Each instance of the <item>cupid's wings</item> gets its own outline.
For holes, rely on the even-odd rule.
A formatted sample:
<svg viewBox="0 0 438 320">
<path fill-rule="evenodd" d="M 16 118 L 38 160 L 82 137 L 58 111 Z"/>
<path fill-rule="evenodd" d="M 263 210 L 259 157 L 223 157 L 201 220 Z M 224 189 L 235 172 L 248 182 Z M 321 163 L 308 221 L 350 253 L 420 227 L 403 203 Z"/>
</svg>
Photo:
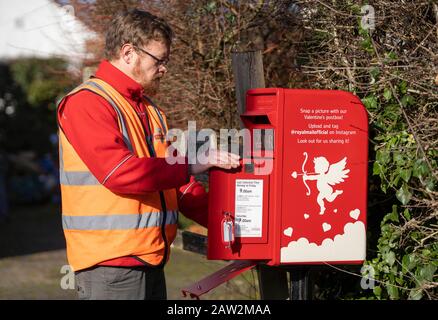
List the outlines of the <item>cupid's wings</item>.
<svg viewBox="0 0 438 320">
<path fill-rule="evenodd" d="M 351 171 L 349 169 L 345 170 L 346 161 L 346 157 L 343 158 L 343 159 L 338 162 L 331 165 L 330 166 L 328 171 L 325 176 L 327 180 L 326 180 L 330 185 L 334 185 L 339 183 L 344 182 L 344 178 L 348 178 L 347 174 Z"/>
</svg>

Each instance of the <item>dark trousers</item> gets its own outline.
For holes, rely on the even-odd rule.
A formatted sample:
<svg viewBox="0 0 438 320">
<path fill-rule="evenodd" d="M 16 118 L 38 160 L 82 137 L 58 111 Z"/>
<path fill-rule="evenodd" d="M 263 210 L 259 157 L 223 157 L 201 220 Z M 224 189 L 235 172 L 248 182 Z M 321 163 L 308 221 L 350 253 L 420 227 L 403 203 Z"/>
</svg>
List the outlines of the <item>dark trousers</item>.
<svg viewBox="0 0 438 320">
<path fill-rule="evenodd" d="M 80 300 L 163 300 L 167 299 L 166 286 L 164 272 L 163 268 L 137 267 L 132 268 L 126 267 L 117 267 L 100 266 L 80 271 L 75 273 L 75 282 L 78 295 Z"/>
</svg>

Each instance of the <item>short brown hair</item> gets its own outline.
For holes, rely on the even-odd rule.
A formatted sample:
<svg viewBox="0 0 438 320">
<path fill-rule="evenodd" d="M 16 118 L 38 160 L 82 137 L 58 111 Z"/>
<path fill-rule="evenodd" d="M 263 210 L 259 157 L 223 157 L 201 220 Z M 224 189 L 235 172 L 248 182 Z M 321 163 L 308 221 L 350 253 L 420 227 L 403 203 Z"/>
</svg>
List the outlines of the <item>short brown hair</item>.
<svg viewBox="0 0 438 320">
<path fill-rule="evenodd" d="M 142 46 L 146 45 L 152 40 L 161 41 L 169 45 L 171 43 L 173 36 L 173 32 L 167 23 L 162 19 L 148 12 L 136 9 L 132 9 L 118 13 L 108 26 L 105 45 L 105 56 L 108 60 L 117 59 L 119 54 L 119 51 L 124 44 L 129 43 L 135 46 Z"/>
</svg>

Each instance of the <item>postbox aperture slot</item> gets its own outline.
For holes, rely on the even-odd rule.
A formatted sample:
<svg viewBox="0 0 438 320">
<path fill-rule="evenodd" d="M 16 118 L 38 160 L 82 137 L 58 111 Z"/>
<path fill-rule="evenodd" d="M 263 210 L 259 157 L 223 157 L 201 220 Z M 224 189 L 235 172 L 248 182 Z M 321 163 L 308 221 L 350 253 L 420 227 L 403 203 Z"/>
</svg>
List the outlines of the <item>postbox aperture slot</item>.
<svg viewBox="0 0 438 320">
<path fill-rule="evenodd" d="M 250 123 L 253 124 L 257 124 L 270 125 L 271 123 L 269 117 L 266 115 L 241 115 L 242 118 L 245 122 L 245 120 Z"/>
</svg>

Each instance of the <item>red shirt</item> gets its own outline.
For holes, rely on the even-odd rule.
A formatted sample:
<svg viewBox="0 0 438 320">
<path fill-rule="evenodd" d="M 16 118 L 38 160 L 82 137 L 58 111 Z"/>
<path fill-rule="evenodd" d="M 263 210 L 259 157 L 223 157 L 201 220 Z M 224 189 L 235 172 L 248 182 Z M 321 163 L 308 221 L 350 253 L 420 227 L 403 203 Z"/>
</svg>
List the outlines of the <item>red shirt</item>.
<svg viewBox="0 0 438 320">
<path fill-rule="evenodd" d="M 188 164 L 168 164 L 164 158 L 140 158 L 133 156 L 123 141 L 123 137 L 118 127 L 117 116 L 115 111 L 105 99 L 91 92 L 83 90 L 67 98 L 63 108 L 58 113 L 59 124 L 67 138 L 79 156 L 100 183 L 109 175 L 103 185 L 114 193 L 123 194 L 140 194 L 174 188 L 178 190 L 178 202 L 179 210 L 189 218 L 204 226 L 207 226 L 208 199 L 207 194 L 201 185 L 188 175 Z M 125 97 L 139 116 L 145 129 L 147 126 L 147 117 L 146 108 L 142 101 L 143 89 L 140 84 L 135 81 L 110 63 L 104 60 L 100 64 L 95 76 L 109 84 Z M 115 265 L 134 266 L 142 263 L 132 259 L 115 259 L 105 265 Z M 115 171 L 111 173 L 121 162 L 122 164 Z"/>
</svg>

